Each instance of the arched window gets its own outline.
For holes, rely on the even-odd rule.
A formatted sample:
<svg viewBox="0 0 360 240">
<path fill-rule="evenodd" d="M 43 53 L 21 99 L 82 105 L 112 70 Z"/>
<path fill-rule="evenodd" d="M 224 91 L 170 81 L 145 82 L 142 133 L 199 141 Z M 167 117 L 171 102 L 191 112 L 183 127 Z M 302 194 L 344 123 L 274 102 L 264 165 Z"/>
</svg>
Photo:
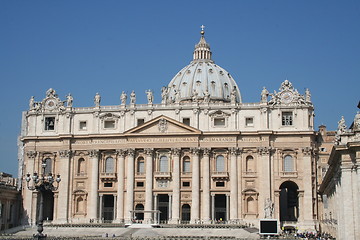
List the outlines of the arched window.
<svg viewBox="0 0 360 240">
<path fill-rule="evenodd" d="M 77 170 L 78 175 L 80 175 L 84 174 L 86 170 L 85 165 L 85 160 L 84 158 L 80 158 L 79 160 L 78 158 L 78 172 Z"/>
<path fill-rule="evenodd" d="M 183 159 L 183 171 L 184 173 L 188 173 L 191 172 L 190 159 L 188 156 L 185 156 Z"/>
<path fill-rule="evenodd" d="M 255 172 L 255 162 L 253 157 L 251 156 L 247 156 L 246 159 L 246 172 Z"/>
<path fill-rule="evenodd" d="M 44 162 L 46 165 L 45 170 L 45 174 L 52 173 L 52 160 L 50 158 L 46 158 L 44 161 Z"/>
<path fill-rule="evenodd" d="M 107 159 L 106 157 L 105 166 L 105 173 L 114 173 L 114 159 L 112 157 L 108 157 Z"/>
<path fill-rule="evenodd" d="M 290 172 L 294 171 L 294 166 L 293 157 L 289 155 L 286 155 L 284 158 L 284 164 L 283 166 L 284 172 Z"/>
<path fill-rule="evenodd" d="M 159 171 L 162 172 L 167 172 L 169 171 L 168 164 L 168 157 L 163 155 L 160 157 L 159 166 Z"/>
<path fill-rule="evenodd" d="M 224 172 L 225 170 L 225 163 L 224 156 L 222 155 L 218 155 L 216 158 L 216 172 Z"/>
<path fill-rule="evenodd" d="M 139 157 L 137 161 L 137 172 L 140 173 L 144 173 L 145 171 L 145 162 L 143 157 Z"/>
</svg>

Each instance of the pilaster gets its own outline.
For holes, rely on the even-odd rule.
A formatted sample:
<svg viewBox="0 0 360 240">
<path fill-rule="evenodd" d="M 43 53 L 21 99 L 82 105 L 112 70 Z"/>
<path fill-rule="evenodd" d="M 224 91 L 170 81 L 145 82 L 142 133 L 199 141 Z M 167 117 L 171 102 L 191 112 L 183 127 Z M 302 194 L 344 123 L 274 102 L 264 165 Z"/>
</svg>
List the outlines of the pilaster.
<svg viewBox="0 0 360 240">
<path fill-rule="evenodd" d="M 98 193 L 99 173 L 99 158 L 100 154 L 99 150 L 93 150 L 89 151 L 90 158 L 91 172 L 91 177 L 89 198 L 89 202 L 87 207 L 90 219 L 97 219 L 98 217 L 97 213 L 98 211 Z"/>
<path fill-rule="evenodd" d="M 146 159 L 146 175 L 145 194 L 145 211 L 148 211 L 152 210 L 153 202 L 152 204 L 153 192 L 153 152 L 154 150 L 150 148 L 146 148 L 148 149 L 145 149 Z M 152 215 L 150 212 L 146 212 L 144 215 L 144 221 L 149 224 L 152 223 Z"/>
<path fill-rule="evenodd" d="M 117 208 L 116 221 L 120 223 L 122 223 L 124 220 L 124 180 L 125 158 L 126 152 L 127 151 L 119 149 L 121 150 L 118 150 L 118 158 L 119 160 L 117 168 L 118 179 L 117 198 Z"/>
<path fill-rule="evenodd" d="M 134 159 L 135 151 L 134 149 L 130 149 L 128 150 L 127 169 L 127 177 L 126 175 L 127 183 L 127 187 L 126 191 L 127 191 L 126 199 L 127 199 L 126 203 L 126 207 L 125 218 L 127 223 L 131 223 L 132 217 L 131 211 L 133 211 L 134 203 Z"/>
<path fill-rule="evenodd" d="M 60 152 L 59 150 L 60 162 L 60 171 L 61 181 L 59 184 L 59 192 L 58 194 L 61 201 L 58 201 L 58 205 L 54 206 L 57 212 L 57 217 L 55 220 L 59 223 L 66 223 L 68 222 L 69 206 L 69 202 L 70 198 L 69 194 L 70 184 L 70 169 L 71 151 L 69 150 L 61 150 Z"/>
<path fill-rule="evenodd" d="M 191 213 L 191 217 L 190 222 L 194 224 L 194 223 L 198 223 L 199 219 L 200 203 L 200 176 L 200 168 L 199 155 L 200 149 L 198 148 L 193 148 L 191 149 L 192 155 L 192 164 L 193 162 L 192 169 L 192 200 Z"/>
<path fill-rule="evenodd" d="M 173 176 L 172 180 L 173 180 L 172 207 L 171 210 L 172 214 L 172 218 L 170 219 L 170 223 L 175 224 L 179 223 L 180 219 L 180 155 L 181 149 L 177 148 L 173 148 L 172 151 L 173 159 L 174 163 L 173 168 Z"/>
<path fill-rule="evenodd" d="M 210 223 L 211 218 L 210 217 L 211 212 L 210 209 L 210 159 L 209 154 L 210 156 L 210 150 L 209 148 L 205 148 L 204 150 L 203 148 L 203 165 L 204 163 L 203 170 L 203 187 L 202 216 L 202 220 L 206 223 Z"/>
</svg>

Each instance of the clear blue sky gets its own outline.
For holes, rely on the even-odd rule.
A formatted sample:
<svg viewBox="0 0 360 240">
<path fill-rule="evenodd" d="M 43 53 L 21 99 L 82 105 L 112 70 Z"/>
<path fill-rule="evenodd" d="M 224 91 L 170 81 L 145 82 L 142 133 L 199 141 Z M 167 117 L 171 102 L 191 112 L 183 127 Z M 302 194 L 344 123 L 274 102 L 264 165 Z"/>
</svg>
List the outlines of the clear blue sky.
<svg viewBox="0 0 360 240">
<path fill-rule="evenodd" d="M 160 103 L 160 88 L 168 83 L 177 72 L 191 61 L 194 46 L 199 40 L 200 25 L 205 24 L 206 39 L 210 44 L 215 62 L 231 73 L 240 88 L 244 102 L 259 102 L 262 87 L 266 86 L 269 91 L 277 90 L 284 79 L 288 78 L 302 94 L 307 87 L 311 91 L 316 113 L 316 126 L 324 124 L 332 131 L 343 114 L 349 126 L 357 110 L 356 106 L 360 98 L 360 1 L 307 0 L 295 1 L 284 0 L 190 1 L 101 1 L 83 0 L 41 1 L 1 0 L 0 5 L 0 79 L 1 83 L 0 102 L 1 106 L 0 127 L 0 170 L 17 175 L 17 138 L 20 132 L 21 112 L 27 110 L 30 96 L 35 96 L 36 102 L 43 99 L 48 88 L 53 87 L 63 100 L 68 93 L 73 94 L 75 107 L 93 106 L 93 97 L 97 91 L 102 95 L 102 105 L 118 105 L 121 91 L 137 91 L 138 103 L 146 103 L 144 90 L 153 88 L 156 103 Z"/>
</svg>

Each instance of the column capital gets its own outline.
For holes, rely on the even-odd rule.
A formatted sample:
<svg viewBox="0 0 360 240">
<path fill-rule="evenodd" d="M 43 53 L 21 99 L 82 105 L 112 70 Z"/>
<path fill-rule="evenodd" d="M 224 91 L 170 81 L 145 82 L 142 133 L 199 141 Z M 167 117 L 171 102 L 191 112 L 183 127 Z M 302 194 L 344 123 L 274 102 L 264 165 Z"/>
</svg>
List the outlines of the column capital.
<svg viewBox="0 0 360 240">
<path fill-rule="evenodd" d="M 199 155 L 200 151 L 200 148 L 196 147 L 194 148 L 190 148 L 190 152 L 195 155 Z"/>
<path fill-rule="evenodd" d="M 71 157 L 72 153 L 72 151 L 70 150 L 60 150 L 59 153 L 60 157 L 63 158 L 67 158 Z"/>
<path fill-rule="evenodd" d="M 181 148 L 171 148 L 172 154 L 174 155 L 178 155 L 176 156 L 180 155 L 181 151 Z"/>
<path fill-rule="evenodd" d="M 100 151 L 98 150 L 90 150 L 89 153 L 90 157 L 94 158 L 95 157 L 99 157 Z"/>
<path fill-rule="evenodd" d="M 306 156 L 307 156 L 311 155 L 313 151 L 312 147 L 306 147 L 302 149 L 303 154 Z"/>
<path fill-rule="evenodd" d="M 211 148 L 205 148 L 201 149 L 203 150 L 203 155 L 209 156 L 211 151 Z"/>
<path fill-rule="evenodd" d="M 126 150 L 124 149 L 117 149 L 116 152 L 119 156 L 124 157 L 125 157 L 126 153 Z"/>
<path fill-rule="evenodd" d="M 151 156 L 153 154 L 154 150 L 153 148 L 145 148 L 144 151 L 146 155 Z"/>
<path fill-rule="evenodd" d="M 28 158 L 35 158 L 37 156 L 37 152 L 32 150 L 28 151 L 27 150 L 26 154 Z"/>
<path fill-rule="evenodd" d="M 128 155 L 133 157 L 135 154 L 135 149 L 133 149 L 131 148 L 127 150 Z"/>
<path fill-rule="evenodd" d="M 239 155 L 241 152 L 241 148 L 235 147 L 230 147 L 232 148 L 229 148 L 231 156 L 232 155 Z"/>
<path fill-rule="evenodd" d="M 273 150 L 273 148 L 271 147 L 260 147 L 259 146 L 258 151 L 260 154 L 261 155 L 270 155 Z"/>
</svg>

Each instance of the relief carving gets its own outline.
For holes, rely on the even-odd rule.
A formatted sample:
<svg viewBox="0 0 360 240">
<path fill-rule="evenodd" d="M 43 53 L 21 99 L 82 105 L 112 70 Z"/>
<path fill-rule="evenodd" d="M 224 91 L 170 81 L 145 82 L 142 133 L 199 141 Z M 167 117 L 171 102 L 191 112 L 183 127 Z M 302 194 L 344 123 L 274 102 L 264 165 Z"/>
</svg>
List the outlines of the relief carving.
<svg viewBox="0 0 360 240">
<path fill-rule="evenodd" d="M 35 151 L 30 151 L 26 152 L 27 157 L 30 158 L 35 158 L 37 154 L 37 152 Z"/>
<path fill-rule="evenodd" d="M 71 155 L 71 150 L 60 150 L 59 153 L 60 157 L 63 158 L 69 158 Z"/>
</svg>

